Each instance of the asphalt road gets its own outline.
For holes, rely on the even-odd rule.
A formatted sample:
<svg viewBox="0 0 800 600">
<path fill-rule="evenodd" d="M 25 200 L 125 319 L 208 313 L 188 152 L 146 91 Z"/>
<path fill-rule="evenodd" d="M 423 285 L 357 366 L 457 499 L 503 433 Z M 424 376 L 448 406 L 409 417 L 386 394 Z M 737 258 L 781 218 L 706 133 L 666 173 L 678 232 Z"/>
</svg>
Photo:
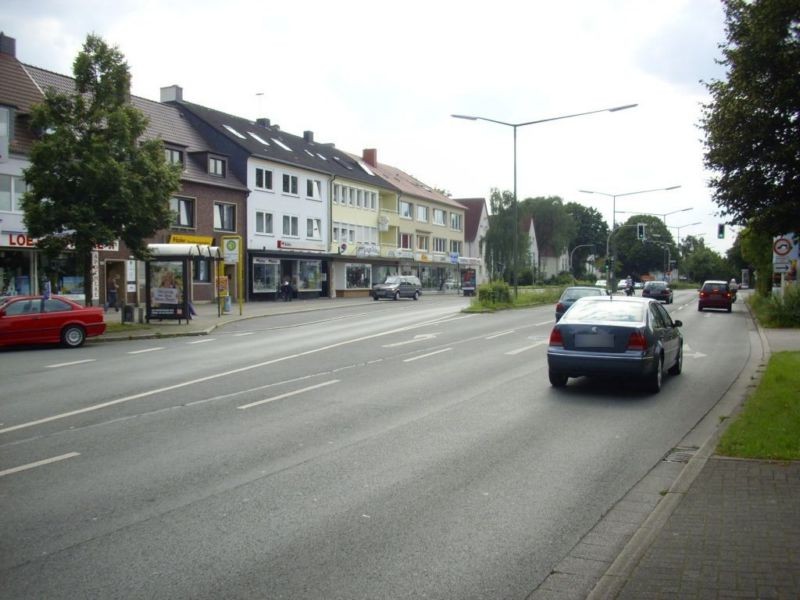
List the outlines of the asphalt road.
<svg viewBox="0 0 800 600">
<path fill-rule="evenodd" d="M 0 575 L 4 598 L 525 598 L 580 538 L 712 408 L 744 366 L 750 351 L 744 306 L 736 304 L 733 313 L 696 311 L 696 293 L 680 291 L 669 311 L 684 323 L 686 346 L 683 375 L 667 378 L 660 395 L 648 395 L 631 382 L 573 381 L 557 391 L 547 381 L 545 348 L 553 321 L 552 306 L 477 316 L 462 314 L 463 297 L 376 303 L 344 309 L 253 320 L 227 326 L 210 336 L 89 345 L 78 350 L 33 349 L 0 352 L 0 450 Z"/>
</svg>

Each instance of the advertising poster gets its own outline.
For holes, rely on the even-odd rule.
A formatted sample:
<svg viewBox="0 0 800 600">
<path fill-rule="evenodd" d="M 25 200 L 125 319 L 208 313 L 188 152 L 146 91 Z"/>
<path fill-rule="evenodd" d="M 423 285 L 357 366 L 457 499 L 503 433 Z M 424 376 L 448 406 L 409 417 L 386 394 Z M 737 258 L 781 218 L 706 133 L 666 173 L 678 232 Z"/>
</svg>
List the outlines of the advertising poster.
<svg viewBox="0 0 800 600">
<path fill-rule="evenodd" d="M 188 319 L 184 290 L 185 278 L 185 262 L 181 260 L 173 261 L 148 261 L 148 318 L 159 319 Z"/>
</svg>

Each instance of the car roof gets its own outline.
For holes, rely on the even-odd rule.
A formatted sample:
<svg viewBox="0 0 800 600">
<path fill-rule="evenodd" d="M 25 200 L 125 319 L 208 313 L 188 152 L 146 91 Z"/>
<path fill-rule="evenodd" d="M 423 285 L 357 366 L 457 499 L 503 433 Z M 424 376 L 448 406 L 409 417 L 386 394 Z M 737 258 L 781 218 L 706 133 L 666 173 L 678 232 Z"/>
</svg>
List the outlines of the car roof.
<svg viewBox="0 0 800 600">
<path fill-rule="evenodd" d="M 723 280 L 706 280 L 703 285 L 708 284 L 727 284 L 730 282 Z"/>
</svg>

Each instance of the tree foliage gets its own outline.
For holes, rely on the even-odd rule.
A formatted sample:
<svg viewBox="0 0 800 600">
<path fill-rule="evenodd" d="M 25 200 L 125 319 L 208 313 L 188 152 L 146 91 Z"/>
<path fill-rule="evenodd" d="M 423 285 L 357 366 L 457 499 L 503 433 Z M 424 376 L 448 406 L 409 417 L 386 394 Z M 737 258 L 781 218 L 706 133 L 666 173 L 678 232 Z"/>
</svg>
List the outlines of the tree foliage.
<svg viewBox="0 0 800 600">
<path fill-rule="evenodd" d="M 89 35 L 73 66 L 76 90 L 74 94 L 62 94 L 51 89 L 46 92 L 44 102 L 32 109 L 32 127 L 41 134 L 30 154 L 31 165 L 24 173 L 29 188 L 22 200 L 26 226 L 42 250 L 54 255 L 69 248 L 74 249 L 83 267 L 87 305 L 91 303 L 91 252 L 99 245 L 110 245 L 121 239 L 136 258 L 146 258 L 146 239 L 170 224 L 169 198 L 180 186 L 179 169 L 166 163 L 162 144 L 159 140 L 140 141 L 147 123 L 144 115 L 129 103 L 130 76 L 127 64 L 119 51 L 96 36 Z"/>
<path fill-rule="evenodd" d="M 756 275 L 755 286 L 758 293 L 763 296 L 771 296 L 773 264 L 773 239 L 772 235 L 762 230 L 747 227 L 740 232 L 739 237 L 741 241 L 741 253 L 744 259 L 754 267 Z"/>
<path fill-rule="evenodd" d="M 533 218 L 538 247 L 540 255 L 558 256 L 567 250 L 570 241 L 576 236 L 576 225 L 568 213 L 560 197 L 538 197 L 536 198 L 527 198 L 520 203 L 520 213 Z"/>
<path fill-rule="evenodd" d="M 705 165 L 715 173 L 711 180 L 715 200 L 722 208 L 723 215 L 730 217 L 730 222 L 760 228 L 773 235 L 781 234 L 800 224 L 800 70 L 800 4 L 795 0 L 725 0 L 726 10 L 727 45 L 722 47 L 727 79 L 706 84 L 712 96 L 712 102 L 705 105 L 701 125 L 705 132 Z"/>
<path fill-rule="evenodd" d="M 624 277 L 630 274 L 635 278 L 652 273 L 663 273 L 669 270 L 669 261 L 678 260 L 678 251 L 671 234 L 661 219 L 652 215 L 633 215 L 616 230 L 611 239 L 609 252 L 617 258 L 614 271 L 618 277 Z M 645 239 L 638 239 L 638 227 L 640 223 L 645 225 Z"/>
<path fill-rule="evenodd" d="M 710 279 L 727 279 L 734 276 L 730 263 L 712 249 L 706 246 L 703 239 L 688 235 L 681 244 L 683 257 L 681 270 L 691 281 L 700 282 Z"/>
<path fill-rule="evenodd" d="M 497 189 L 493 189 L 490 196 L 489 219 L 489 228 L 484 239 L 484 258 L 492 278 L 502 277 L 506 281 L 511 282 L 514 260 L 514 233 L 515 221 L 514 196 L 512 192 L 507 191 L 501 192 Z M 520 228 L 521 219 L 517 219 L 517 269 L 518 281 L 520 272 L 530 267 L 530 260 L 527 250 L 530 245 L 529 234 Z"/>
<path fill-rule="evenodd" d="M 609 227 L 598 210 L 575 202 L 571 202 L 564 205 L 564 209 L 575 225 L 575 233 L 569 244 L 570 251 L 574 250 L 572 257 L 573 275 L 581 276 L 587 258 L 592 254 L 596 257 L 605 255 L 605 245 L 609 231 Z M 592 247 L 580 247 L 591 244 Z"/>
</svg>

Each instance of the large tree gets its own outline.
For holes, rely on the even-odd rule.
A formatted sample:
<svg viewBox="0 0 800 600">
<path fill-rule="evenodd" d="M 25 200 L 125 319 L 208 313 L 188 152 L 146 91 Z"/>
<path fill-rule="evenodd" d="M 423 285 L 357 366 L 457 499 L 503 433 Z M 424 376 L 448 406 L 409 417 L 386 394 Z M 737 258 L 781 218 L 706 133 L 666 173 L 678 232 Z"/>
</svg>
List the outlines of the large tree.
<svg viewBox="0 0 800 600">
<path fill-rule="evenodd" d="M 83 270 L 86 304 L 91 304 L 91 253 L 95 248 L 122 240 L 136 258 L 147 258 L 146 239 L 170 224 L 169 198 L 180 186 L 179 169 L 166 163 L 161 140 L 141 141 L 147 122 L 143 114 L 130 104 L 130 73 L 122 54 L 97 36 L 89 35 L 73 66 L 76 90 L 70 95 L 47 90 L 44 101 L 32 109 L 32 127 L 41 134 L 30 154 L 31 165 L 24 173 L 29 188 L 22 201 L 26 226 L 40 248 L 52 256 L 71 248 L 75 251 Z"/>
<path fill-rule="evenodd" d="M 758 228 L 775 235 L 797 228 L 800 218 L 800 5 L 797 0 L 725 0 L 727 45 L 721 46 L 727 79 L 723 81 L 715 80 L 707 84 L 713 100 L 705 105 L 701 125 L 705 132 L 705 165 L 715 173 L 711 180 L 715 199 L 730 222 Z"/>
<path fill-rule="evenodd" d="M 571 254 L 573 275 L 578 276 L 582 274 L 586 260 L 589 255 L 604 256 L 605 252 L 605 246 L 609 231 L 609 227 L 598 210 L 575 202 L 570 202 L 564 206 L 566 212 L 575 224 L 575 233 L 569 244 Z"/>
<path fill-rule="evenodd" d="M 540 255 L 558 256 L 567 250 L 570 240 L 574 238 L 577 228 L 576 224 L 568 213 L 560 197 L 538 197 L 534 198 L 527 198 L 520 203 L 520 214 L 532 216 Z"/>
<path fill-rule="evenodd" d="M 490 275 L 493 279 L 501 277 L 508 282 L 513 281 L 514 245 L 515 211 L 518 215 L 522 212 L 514 210 L 514 198 L 513 193 L 506 191 L 501 192 L 497 189 L 493 189 L 490 196 L 489 219 L 489 228 L 484 239 L 484 259 L 489 268 Z M 517 281 L 521 271 L 530 268 L 528 250 L 530 243 L 530 236 L 520 228 L 521 219 L 517 219 Z"/>
<path fill-rule="evenodd" d="M 611 255 L 616 257 L 614 273 L 618 276 L 623 277 L 630 275 L 636 278 L 656 272 L 661 273 L 671 270 L 669 261 L 678 261 L 678 250 L 674 243 L 673 237 L 661 219 L 652 215 L 633 215 L 617 228 L 611 238 L 609 251 Z M 639 238 L 639 224 L 644 225 L 644 238 Z"/>
</svg>

